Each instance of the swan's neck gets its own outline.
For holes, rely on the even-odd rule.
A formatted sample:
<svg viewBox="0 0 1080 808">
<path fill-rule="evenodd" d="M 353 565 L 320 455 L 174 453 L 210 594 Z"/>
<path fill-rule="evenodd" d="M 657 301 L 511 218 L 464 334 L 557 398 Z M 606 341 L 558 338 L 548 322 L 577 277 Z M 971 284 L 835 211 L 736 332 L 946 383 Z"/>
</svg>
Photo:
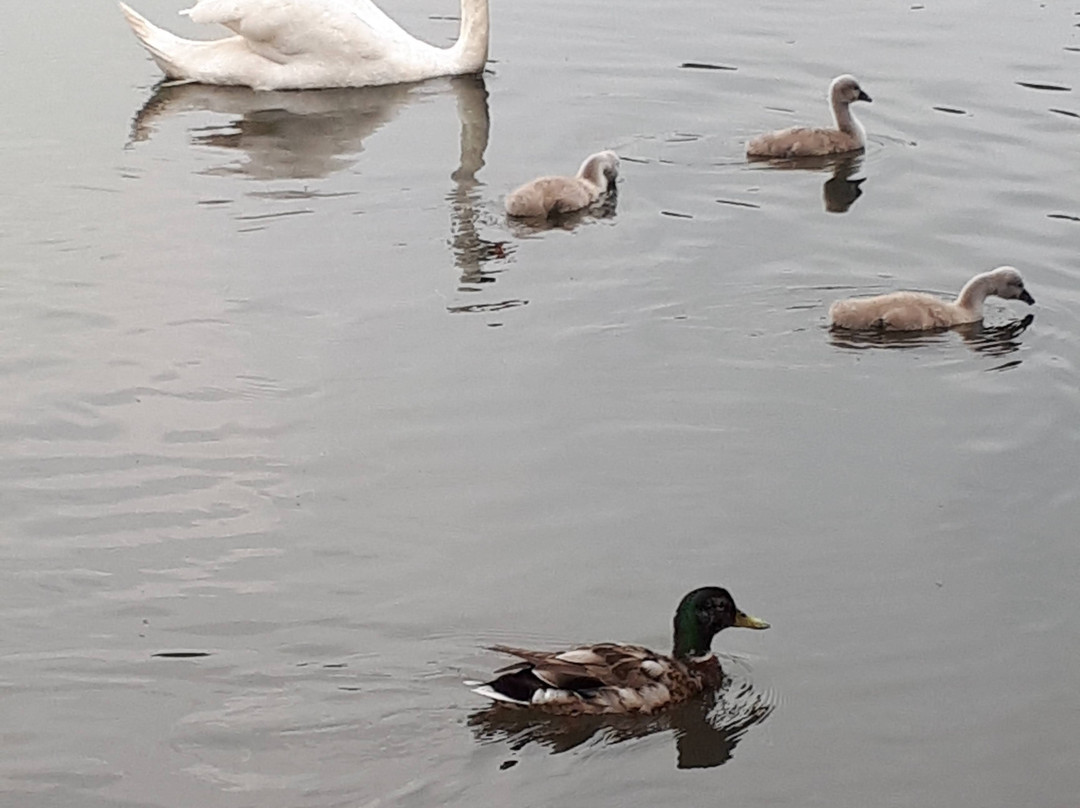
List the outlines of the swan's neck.
<svg viewBox="0 0 1080 808">
<path fill-rule="evenodd" d="M 975 276 L 964 285 L 957 298 L 956 305 L 981 317 L 983 312 L 984 302 L 987 296 L 994 293 L 993 280 L 987 272 Z"/>
<path fill-rule="evenodd" d="M 487 60 L 489 36 L 489 15 L 488 0 L 461 0 L 461 25 L 458 39 L 450 50 L 451 58 L 466 72 L 482 73 Z"/>
<path fill-rule="evenodd" d="M 851 110 L 849 103 L 833 98 L 832 104 L 834 119 L 839 130 L 851 135 L 856 138 L 861 147 L 865 147 L 866 136 L 864 127 L 855 117 Z"/>
</svg>

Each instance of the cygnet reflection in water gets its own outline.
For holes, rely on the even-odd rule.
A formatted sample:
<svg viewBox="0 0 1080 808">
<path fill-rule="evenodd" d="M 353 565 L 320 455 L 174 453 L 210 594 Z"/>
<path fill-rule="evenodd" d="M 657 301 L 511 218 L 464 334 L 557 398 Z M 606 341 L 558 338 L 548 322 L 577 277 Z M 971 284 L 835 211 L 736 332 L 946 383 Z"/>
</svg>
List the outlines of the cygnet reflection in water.
<svg viewBox="0 0 1080 808">
<path fill-rule="evenodd" d="M 727 676 L 720 689 L 707 693 L 654 715 L 600 715 L 560 716 L 490 707 L 472 713 L 467 720 L 477 741 L 483 743 L 505 742 L 515 753 L 532 743 L 545 747 L 554 755 L 566 752 L 585 744 L 595 746 L 616 744 L 670 731 L 675 741 L 677 769 L 717 767 L 731 759 L 736 746 L 751 727 L 764 721 L 776 707 L 773 695 L 756 691 L 748 681 L 735 682 Z M 731 664 L 724 661 L 725 670 Z"/>
<path fill-rule="evenodd" d="M 764 170 L 831 171 L 833 175 L 824 183 L 822 191 L 824 208 L 828 213 L 845 213 L 863 193 L 862 185 L 867 181 L 865 177 L 851 179 L 862 167 L 864 155 L 860 153 L 799 158 L 774 159 L 763 166 Z"/>
<path fill-rule="evenodd" d="M 823 184 L 823 199 L 825 210 L 831 213 L 845 213 L 863 193 L 862 186 L 866 178 L 851 179 L 851 176 L 861 168 L 862 158 L 861 155 L 839 159 L 835 164 L 832 177 Z"/>
<path fill-rule="evenodd" d="M 858 350 L 878 348 L 891 349 L 912 349 L 932 345 L 942 345 L 948 342 L 954 332 L 959 335 L 967 347 L 976 353 L 997 357 L 1007 356 L 1018 351 L 1022 346 L 1021 336 L 1034 321 L 1034 315 L 1030 313 L 1020 319 L 1010 321 L 1000 325 L 988 326 L 981 321 L 959 325 L 947 330 L 929 331 L 864 331 L 830 330 L 830 341 L 835 347 Z"/>
<path fill-rule="evenodd" d="M 746 155 L 752 159 L 788 158 L 831 155 L 862 150 L 866 144 L 866 130 L 851 111 L 850 104 L 859 101 L 872 102 L 870 96 L 864 92 L 858 82 L 853 76 L 845 74 L 835 77 L 830 84 L 828 96 L 836 128 L 794 127 L 758 135 L 747 144 Z"/>
</svg>

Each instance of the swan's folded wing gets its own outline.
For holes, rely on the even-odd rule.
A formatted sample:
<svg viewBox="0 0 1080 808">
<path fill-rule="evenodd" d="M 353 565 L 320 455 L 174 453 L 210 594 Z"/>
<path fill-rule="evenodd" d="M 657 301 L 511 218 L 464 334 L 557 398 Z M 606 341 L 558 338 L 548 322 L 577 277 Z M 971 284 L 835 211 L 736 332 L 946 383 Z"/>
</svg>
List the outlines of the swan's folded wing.
<svg viewBox="0 0 1080 808">
<path fill-rule="evenodd" d="M 360 58 L 381 59 L 395 42 L 413 42 L 412 38 L 370 0 L 200 0 L 186 13 L 195 23 L 223 25 L 245 39 L 252 50 L 273 61 L 286 62 L 308 54 L 324 59 L 336 55 L 346 55 L 352 59 Z"/>
</svg>

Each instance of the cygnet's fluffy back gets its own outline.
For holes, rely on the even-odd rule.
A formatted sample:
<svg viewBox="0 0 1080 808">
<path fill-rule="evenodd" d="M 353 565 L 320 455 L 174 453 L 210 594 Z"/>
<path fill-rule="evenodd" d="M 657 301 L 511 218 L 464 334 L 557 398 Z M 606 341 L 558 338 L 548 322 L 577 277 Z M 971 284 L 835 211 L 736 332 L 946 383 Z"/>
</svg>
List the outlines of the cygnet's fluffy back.
<svg viewBox="0 0 1080 808">
<path fill-rule="evenodd" d="M 612 151 L 603 151 L 589 156 L 582 164 L 575 177 L 556 176 L 542 177 L 528 182 L 506 196 L 505 206 L 508 215 L 516 217 L 542 218 L 554 214 L 570 212 L 588 207 L 613 190 L 618 175 L 619 157 Z"/>
</svg>

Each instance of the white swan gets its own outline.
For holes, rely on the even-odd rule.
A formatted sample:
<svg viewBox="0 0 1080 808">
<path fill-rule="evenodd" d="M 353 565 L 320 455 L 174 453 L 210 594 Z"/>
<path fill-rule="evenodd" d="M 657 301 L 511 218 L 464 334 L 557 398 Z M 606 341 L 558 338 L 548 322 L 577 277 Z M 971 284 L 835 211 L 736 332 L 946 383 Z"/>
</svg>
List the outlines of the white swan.
<svg viewBox="0 0 1080 808">
<path fill-rule="evenodd" d="M 221 85 L 240 85 L 262 90 L 356 87 L 413 82 L 439 76 L 480 73 L 486 64 L 489 35 L 488 0 L 461 0 L 460 38 L 449 48 L 438 48 L 412 37 L 369 0 L 198 0 L 192 8 L 182 12 L 198 23 L 222 24 L 236 35 L 211 41 L 187 40 L 155 26 L 122 2 L 119 6 L 139 40 L 170 79 Z"/>
<path fill-rule="evenodd" d="M 981 321 L 983 315 L 983 307 L 986 296 L 993 295 L 1006 299 L 1018 299 L 1030 305 L 1036 301 L 1026 289 L 1020 273 L 1012 266 L 1001 266 L 991 271 L 978 274 L 965 284 L 956 300 L 951 302 L 927 293 L 904 291 L 866 298 L 850 298 L 834 302 L 828 311 L 831 327 L 853 330 L 914 331 L 937 329 Z"/>
<path fill-rule="evenodd" d="M 619 159 L 614 151 L 603 151 L 586 157 L 575 177 L 549 176 L 537 178 L 523 185 L 506 196 L 505 210 L 512 217 L 545 217 L 553 213 L 563 213 L 579 210 L 589 206 L 614 189 L 618 173 Z"/>
<path fill-rule="evenodd" d="M 829 97 L 836 125 L 835 129 L 795 127 L 763 134 L 752 139 L 747 146 L 747 157 L 784 158 L 837 154 L 865 149 L 866 140 L 865 129 L 850 111 L 850 103 L 857 101 L 872 101 L 853 76 L 844 74 L 836 77 L 830 84 Z"/>
</svg>

